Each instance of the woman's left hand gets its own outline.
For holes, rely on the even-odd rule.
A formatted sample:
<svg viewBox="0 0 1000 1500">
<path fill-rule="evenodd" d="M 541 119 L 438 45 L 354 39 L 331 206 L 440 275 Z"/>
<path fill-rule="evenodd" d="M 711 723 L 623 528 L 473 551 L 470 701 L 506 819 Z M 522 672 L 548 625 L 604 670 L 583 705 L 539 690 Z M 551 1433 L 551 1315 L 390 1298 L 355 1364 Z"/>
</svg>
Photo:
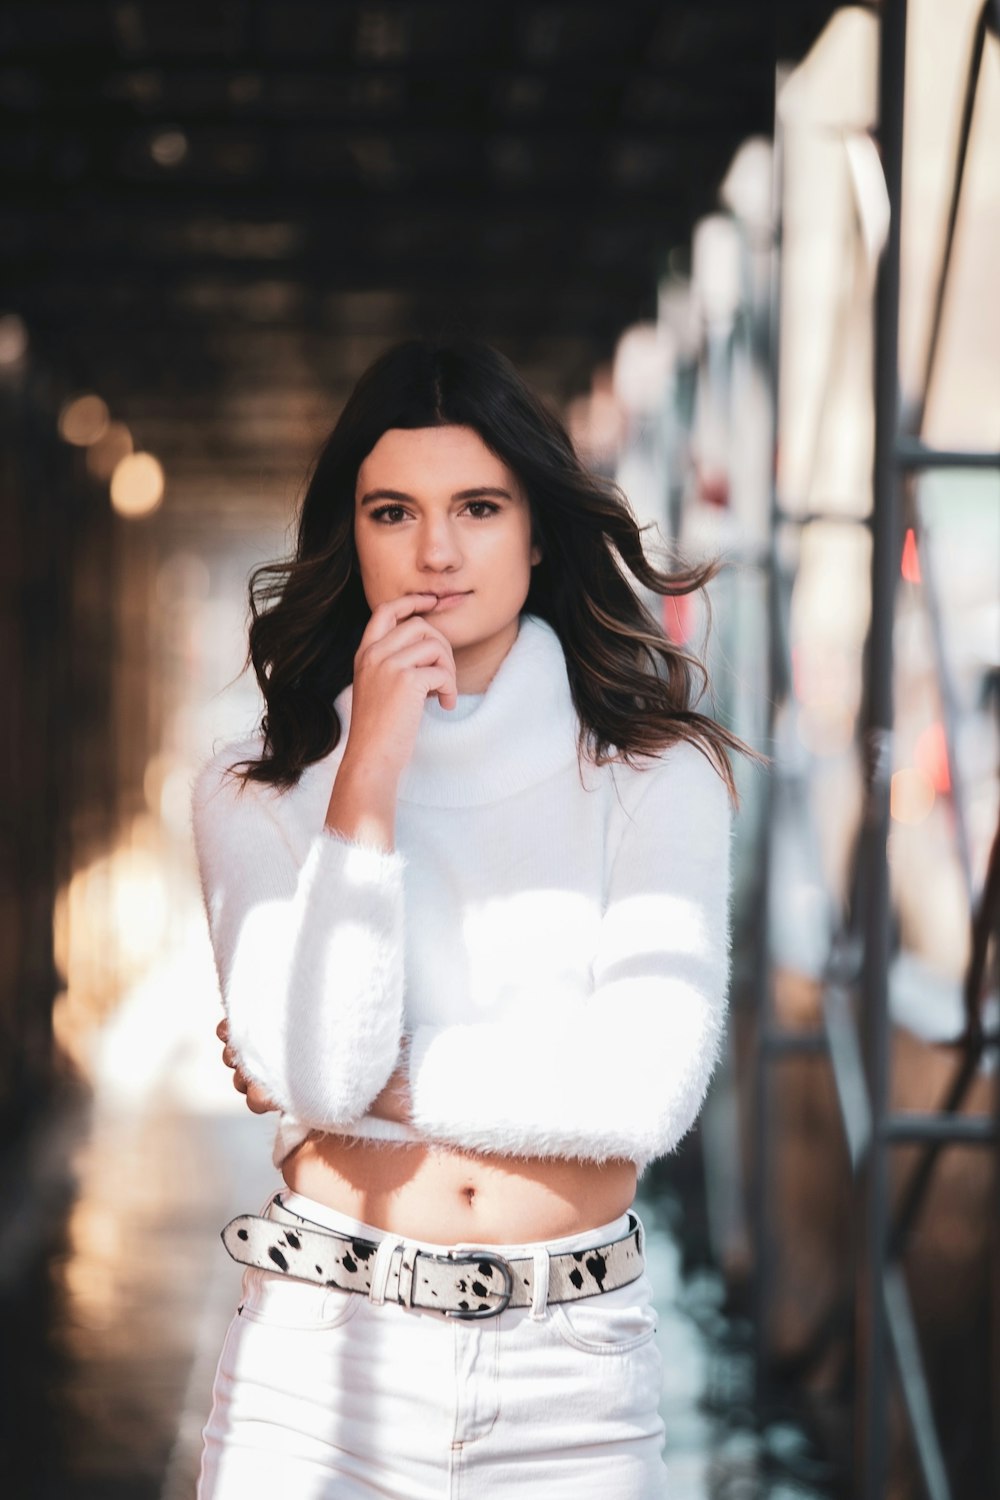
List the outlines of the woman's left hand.
<svg viewBox="0 0 1000 1500">
<path fill-rule="evenodd" d="M 245 1095 L 248 1108 L 255 1114 L 261 1114 L 280 1109 L 279 1105 L 270 1099 L 260 1085 L 250 1080 L 239 1066 L 234 1051 L 228 1044 L 228 1020 L 224 1017 L 216 1029 L 217 1035 L 224 1043 L 223 1060 L 226 1065 L 234 1070 L 234 1088 Z"/>
<path fill-rule="evenodd" d="M 367 1113 L 382 1119 L 404 1123 L 410 1123 L 410 1097 L 407 1071 L 405 1065 L 400 1065 L 394 1072 L 381 1092 L 368 1107 Z"/>
<path fill-rule="evenodd" d="M 410 1100 L 407 1069 L 402 1063 L 394 1072 L 383 1089 L 369 1107 L 368 1113 L 383 1119 L 404 1123 L 410 1123 Z M 268 1097 L 261 1086 L 249 1079 L 239 1066 L 234 1050 L 228 1045 L 228 1020 L 223 1017 L 216 1029 L 217 1036 L 224 1042 L 223 1062 L 234 1071 L 234 1087 L 245 1095 L 248 1108 L 257 1115 L 276 1110 L 281 1107 Z"/>
</svg>

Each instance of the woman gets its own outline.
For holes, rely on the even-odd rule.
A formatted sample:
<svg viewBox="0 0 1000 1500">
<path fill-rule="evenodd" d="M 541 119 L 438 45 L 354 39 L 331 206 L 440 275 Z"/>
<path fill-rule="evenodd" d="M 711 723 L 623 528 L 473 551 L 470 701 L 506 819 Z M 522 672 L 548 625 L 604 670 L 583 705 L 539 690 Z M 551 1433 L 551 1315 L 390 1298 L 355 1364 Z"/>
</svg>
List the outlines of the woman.
<svg viewBox="0 0 1000 1500">
<path fill-rule="evenodd" d="M 223 1231 L 227 1250 L 246 1265 L 242 1299 L 222 1349 L 204 1442 L 199 1499 L 480 1496 L 647 1500 L 665 1493 L 660 1363 L 639 1219 L 630 1209 L 641 1169 L 674 1146 L 696 1119 L 721 1045 L 728 973 L 728 878 L 733 736 L 692 707 L 699 664 L 668 640 L 638 600 L 628 574 L 660 595 L 694 591 L 714 567 L 669 574 L 652 567 L 623 496 L 580 465 L 565 432 L 498 353 L 484 346 L 410 343 L 391 349 L 363 376 L 320 455 L 303 500 L 295 558 L 254 576 L 250 654 L 267 707 L 260 735 L 215 756 L 195 783 L 194 831 L 224 1006 L 225 1057 L 252 1109 L 280 1111 L 273 1158 L 285 1185 Z"/>
</svg>

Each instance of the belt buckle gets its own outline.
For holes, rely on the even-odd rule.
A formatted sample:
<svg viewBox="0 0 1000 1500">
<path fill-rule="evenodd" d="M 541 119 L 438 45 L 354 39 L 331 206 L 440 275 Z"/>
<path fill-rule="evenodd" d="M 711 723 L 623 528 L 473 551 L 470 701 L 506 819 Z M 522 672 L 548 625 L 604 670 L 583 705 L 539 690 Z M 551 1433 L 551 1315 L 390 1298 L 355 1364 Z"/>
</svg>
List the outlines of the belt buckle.
<svg viewBox="0 0 1000 1500">
<path fill-rule="evenodd" d="M 462 1264 L 475 1265 L 485 1261 L 500 1271 L 505 1283 L 498 1306 L 481 1309 L 441 1309 L 445 1316 L 462 1320 L 481 1320 L 498 1315 L 508 1308 L 513 1291 L 513 1274 L 509 1263 L 504 1257 L 486 1250 L 465 1252 L 451 1251 L 442 1255 L 421 1251 L 423 1257 L 430 1260 L 458 1265 Z"/>
</svg>

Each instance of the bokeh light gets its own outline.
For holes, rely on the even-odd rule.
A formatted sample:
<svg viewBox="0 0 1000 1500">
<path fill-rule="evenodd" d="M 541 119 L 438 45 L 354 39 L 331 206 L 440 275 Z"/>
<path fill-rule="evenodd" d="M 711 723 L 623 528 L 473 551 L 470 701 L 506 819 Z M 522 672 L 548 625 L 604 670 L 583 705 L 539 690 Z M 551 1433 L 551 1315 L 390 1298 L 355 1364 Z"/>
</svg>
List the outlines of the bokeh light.
<svg viewBox="0 0 1000 1500">
<path fill-rule="evenodd" d="M 936 794 L 933 783 L 925 771 L 915 767 L 906 767 L 894 773 L 891 780 L 890 809 L 892 818 L 901 823 L 912 825 L 922 822 L 928 815 L 934 803 Z"/>
<path fill-rule="evenodd" d="M 122 458 L 114 469 L 110 489 L 112 505 L 119 514 L 131 518 L 143 516 L 153 512 L 161 503 L 164 490 L 164 476 L 162 466 L 152 454 L 140 451 Z"/>
<path fill-rule="evenodd" d="M 16 314 L 9 313 L 0 316 L 0 366 L 9 366 L 18 364 L 26 353 L 28 345 L 28 332 L 23 319 Z"/>
<path fill-rule="evenodd" d="M 187 156 L 189 147 L 187 137 L 183 131 L 176 129 L 169 129 L 158 132 L 150 141 L 150 154 L 157 165 L 168 168 L 178 166 Z"/>
<path fill-rule="evenodd" d="M 119 462 L 134 451 L 134 445 L 131 432 L 123 422 L 111 421 L 101 436 L 88 447 L 86 455 L 86 466 L 89 473 L 96 479 L 107 481 L 110 480 Z"/>
<path fill-rule="evenodd" d="M 70 400 L 62 407 L 58 421 L 58 430 L 63 440 L 75 446 L 87 447 L 99 440 L 108 429 L 110 418 L 107 405 L 99 395 L 88 393 Z"/>
</svg>

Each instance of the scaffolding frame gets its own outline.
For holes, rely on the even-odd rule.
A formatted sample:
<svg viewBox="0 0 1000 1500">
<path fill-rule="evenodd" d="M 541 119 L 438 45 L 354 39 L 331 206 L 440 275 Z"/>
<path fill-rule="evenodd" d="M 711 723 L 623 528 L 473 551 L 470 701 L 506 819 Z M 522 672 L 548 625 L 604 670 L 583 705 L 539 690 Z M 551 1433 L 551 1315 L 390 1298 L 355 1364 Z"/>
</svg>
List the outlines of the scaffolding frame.
<svg viewBox="0 0 1000 1500">
<path fill-rule="evenodd" d="M 1000 475 L 1000 453 L 933 450 L 919 436 L 939 343 L 979 77 L 988 28 L 1000 33 L 1000 0 L 984 0 L 977 17 L 962 107 L 955 165 L 920 395 L 912 411 L 900 411 L 898 350 L 907 0 L 884 0 L 879 73 L 879 140 L 890 211 L 889 233 L 876 283 L 874 491 L 872 513 L 864 522 L 872 534 L 871 605 L 862 727 L 865 762 L 865 800 L 856 867 L 851 929 L 836 934 L 822 981 L 822 1026 L 812 1033 L 780 1029 L 773 1013 L 768 942 L 773 828 L 773 789 L 767 786 L 756 929 L 759 939 L 753 977 L 758 1025 L 755 1065 L 755 1168 L 751 1190 L 759 1405 L 766 1410 L 772 1396 L 773 1362 L 768 1338 L 776 1259 L 771 1236 L 774 1148 L 771 1102 L 773 1066 L 786 1058 L 818 1053 L 829 1059 L 851 1168 L 857 1230 L 851 1281 L 820 1320 L 795 1363 L 800 1372 L 821 1355 L 854 1314 L 854 1494 L 858 1500 L 884 1500 L 889 1479 L 888 1440 L 893 1367 L 927 1500 L 950 1500 L 953 1493 L 935 1420 L 902 1256 L 928 1192 L 937 1158 L 945 1145 L 994 1149 L 1000 1142 L 1000 1087 L 995 1116 L 958 1114 L 987 1049 L 997 1047 L 998 1032 L 987 1033 L 981 1020 L 990 944 L 1000 939 L 1000 833 L 994 840 L 983 888 L 974 892 L 955 748 L 955 713 L 944 656 L 940 613 L 932 580 L 925 578 L 925 598 L 935 645 L 958 847 L 970 901 L 972 941 L 963 994 L 965 1025 L 950 1044 L 958 1054 L 952 1081 L 935 1111 L 893 1112 L 889 1103 L 890 1055 L 889 977 L 891 912 L 887 852 L 893 736 L 893 626 L 905 528 L 921 531 L 914 478 L 927 469 L 989 469 Z M 780 569 L 776 541 L 782 518 L 776 481 L 772 489 L 771 543 L 767 565 L 769 741 L 774 743 L 775 711 L 788 686 Z M 922 1147 L 893 1213 L 889 1201 L 891 1151 L 902 1143 Z M 775 398 L 778 374 L 776 250 L 771 346 Z"/>
</svg>

